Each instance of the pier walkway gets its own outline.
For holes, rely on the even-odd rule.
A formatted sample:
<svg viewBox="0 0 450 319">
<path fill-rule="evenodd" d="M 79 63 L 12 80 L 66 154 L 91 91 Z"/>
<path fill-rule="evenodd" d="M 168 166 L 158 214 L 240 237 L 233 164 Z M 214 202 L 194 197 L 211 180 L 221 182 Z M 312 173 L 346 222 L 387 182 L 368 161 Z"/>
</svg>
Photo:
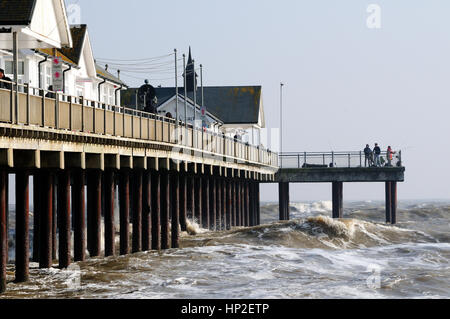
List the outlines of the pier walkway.
<svg viewBox="0 0 450 319">
<path fill-rule="evenodd" d="M 381 153 L 381 160 L 382 166 L 376 167 L 367 161 L 363 152 L 337 152 L 315 153 L 286 153 L 280 154 L 280 168 L 275 177 L 275 182 L 279 184 L 280 220 L 289 220 L 290 216 L 289 207 L 289 187 L 290 183 L 328 183 L 332 184 L 333 218 L 343 218 L 343 187 L 344 183 L 385 183 L 386 213 L 386 222 L 392 224 L 396 224 L 397 220 L 397 183 L 405 181 L 405 168 L 402 162 L 401 151 L 398 151 L 390 161 L 387 152 Z"/>
</svg>

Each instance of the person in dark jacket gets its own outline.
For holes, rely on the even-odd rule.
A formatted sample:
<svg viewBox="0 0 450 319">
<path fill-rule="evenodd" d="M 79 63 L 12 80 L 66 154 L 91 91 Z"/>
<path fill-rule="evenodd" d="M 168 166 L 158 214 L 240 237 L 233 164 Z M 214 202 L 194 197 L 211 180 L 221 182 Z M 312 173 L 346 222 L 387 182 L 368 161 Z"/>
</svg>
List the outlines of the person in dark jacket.
<svg viewBox="0 0 450 319">
<path fill-rule="evenodd" d="M 54 92 L 53 91 L 53 87 L 51 84 L 48 88 L 48 92 L 45 96 L 46 98 L 50 98 L 55 99 L 56 96 Z"/>
<path fill-rule="evenodd" d="M 367 144 L 365 150 L 364 148 L 365 160 L 365 167 L 371 167 L 373 164 L 373 153 L 369 145 L 370 144 Z"/>
<path fill-rule="evenodd" d="M 377 145 L 379 144 L 375 143 L 375 147 L 373 151 L 375 159 L 374 159 L 376 168 L 377 167 L 381 167 L 381 148 Z"/>
<path fill-rule="evenodd" d="M 5 81 L 13 82 L 12 81 L 10 78 L 6 77 L 3 69 L 0 69 L 0 80 Z M 11 90 L 11 86 L 12 87 L 11 83 L 1 82 L 0 83 L 0 89 L 4 89 Z"/>
</svg>

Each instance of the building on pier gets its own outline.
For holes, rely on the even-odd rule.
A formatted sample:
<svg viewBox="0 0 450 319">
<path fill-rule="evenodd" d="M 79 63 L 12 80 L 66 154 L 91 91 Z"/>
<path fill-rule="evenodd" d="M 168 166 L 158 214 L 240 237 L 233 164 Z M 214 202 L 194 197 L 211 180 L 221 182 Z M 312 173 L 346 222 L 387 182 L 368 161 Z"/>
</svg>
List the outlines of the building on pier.
<svg viewBox="0 0 450 319">
<path fill-rule="evenodd" d="M 243 141 L 253 145 L 261 145 L 261 129 L 265 129 L 265 120 L 261 86 L 204 86 L 202 92 L 202 88 L 198 86 L 198 75 L 193 72 L 191 51 L 189 48 L 189 56 L 185 72 L 183 72 L 183 77 L 186 76 L 186 91 L 184 85 L 178 88 L 179 98 L 178 97 L 179 117 L 180 122 L 194 123 L 194 107 L 196 110 L 195 118 L 198 129 L 202 126 L 201 120 L 202 98 L 206 109 L 206 121 L 209 130 L 218 133 L 223 133 L 227 136 L 233 138 L 236 136 L 240 137 Z M 163 115 L 169 113 L 173 116 L 176 112 L 176 87 L 154 87 L 157 101 L 156 106 L 158 114 Z M 127 92 L 123 94 L 122 105 L 128 105 L 133 106 L 138 105 L 136 102 L 136 94 L 137 88 L 130 88 Z M 184 111 L 185 92 L 187 92 L 187 112 L 186 117 Z"/>
<path fill-rule="evenodd" d="M 46 90 L 53 85 L 52 72 L 52 57 L 56 56 L 61 58 L 63 66 L 63 94 L 78 96 L 112 105 L 120 105 L 120 90 L 128 86 L 117 77 L 108 72 L 107 68 L 102 67 L 95 63 L 94 56 L 87 26 L 83 25 L 68 25 L 65 13 L 64 1 L 26 1 L 4 0 L 0 5 L 5 8 L 0 8 L 0 27 L 7 29 L 13 25 L 22 29 L 19 35 L 19 41 L 25 41 L 29 43 L 28 48 L 19 49 L 18 64 L 18 83 L 23 84 L 27 83 L 34 87 Z M 13 56 L 12 49 L 0 42 L 0 68 L 4 69 L 7 76 L 13 79 Z M 33 41 L 41 40 L 41 34 L 49 34 L 46 45 L 34 45 Z M 9 33 L 0 33 L 0 41 L 8 41 Z M 24 91 L 24 87 L 20 86 L 19 90 Z M 35 35 L 37 40 L 33 40 Z"/>
</svg>

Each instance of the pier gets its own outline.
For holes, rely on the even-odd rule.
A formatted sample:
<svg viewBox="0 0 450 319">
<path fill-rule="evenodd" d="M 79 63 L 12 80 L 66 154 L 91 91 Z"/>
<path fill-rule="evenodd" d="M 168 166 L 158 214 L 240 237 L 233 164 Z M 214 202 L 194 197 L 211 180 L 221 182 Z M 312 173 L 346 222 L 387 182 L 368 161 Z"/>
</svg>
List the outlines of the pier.
<svg viewBox="0 0 450 319">
<path fill-rule="evenodd" d="M 289 220 L 290 216 L 289 207 L 289 187 L 290 183 L 327 183 L 331 185 L 332 201 L 332 218 L 343 218 L 344 183 L 385 183 L 386 219 L 386 223 L 392 224 L 396 224 L 397 220 L 397 187 L 399 182 L 404 182 L 405 178 L 405 168 L 402 163 L 401 152 L 400 150 L 392 160 L 389 159 L 389 155 L 385 152 L 380 155 L 385 161 L 384 165 L 378 166 L 373 166 L 368 164 L 363 152 L 359 152 L 289 153 L 280 154 L 280 168 L 275 176 L 275 182 L 279 184 L 279 202 L 280 220 Z"/>
<path fill-rule="evenodd" d="M 180 231 L 186 231 L 187 219 L 194 220 L 209 230 L 223 230 L 238 226 L 254 226 L 259 224 L 259 187 L 261 182 L 274 181 L 278 166 L 278 154 L 253 146 L 167 118 L 153 114 L 58 93 L 52 98 L 45 97 L 44 91 L 29 86 L 13 85 L 10 90 L 0 88 L 0 292 L 6 289 L 8 194 L 8 174 L 15 174 L 16 227 L 15 282 L 23 282 L 29 279 L 29 259 L 38 262 L 40 268 L 52 268 L 57 259 L 59 268 L 67 268 L 72 261 L 82 261 L 89 257 L 122 255 L 144 251 L 178 248 Z M 118 193 L 120 224 L 120 248 L 115 250 L 114 195 Z M 34 227 L 30 230 L 30 176 L 34 183 L 33 214 Z M 29 232 L 34 232 L 33 252 L 29 256 Z M 104 247 L 101 247 L 101 227 L 104 222 Z M 72 228 L 74 240 L 72 252 Z"/>
</svg>

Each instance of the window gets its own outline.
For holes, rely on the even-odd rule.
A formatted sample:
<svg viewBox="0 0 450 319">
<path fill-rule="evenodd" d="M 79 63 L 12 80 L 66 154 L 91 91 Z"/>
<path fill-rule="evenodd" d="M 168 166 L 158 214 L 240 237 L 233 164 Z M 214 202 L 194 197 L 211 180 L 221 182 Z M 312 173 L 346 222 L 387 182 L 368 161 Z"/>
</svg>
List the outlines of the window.
<svg viewBox="0 0 450 319">
<path fill-rule="evenodd" d="M 13 75 L 14 72 L 13 67 L 13 61 L 5 61 L 5 73 L 8 75 Z M 18 75 L 24 75 L 24 61 L 19 61 L 18 66 Z"/>
<path fill-rule="evenodd" d="M 52 72 L 51 67 L 46 66 L 48 67 L 46 67 L 45 78 L 45 89 L 48 89 L 49 86 L 52 85 Z"/>
</svg>

